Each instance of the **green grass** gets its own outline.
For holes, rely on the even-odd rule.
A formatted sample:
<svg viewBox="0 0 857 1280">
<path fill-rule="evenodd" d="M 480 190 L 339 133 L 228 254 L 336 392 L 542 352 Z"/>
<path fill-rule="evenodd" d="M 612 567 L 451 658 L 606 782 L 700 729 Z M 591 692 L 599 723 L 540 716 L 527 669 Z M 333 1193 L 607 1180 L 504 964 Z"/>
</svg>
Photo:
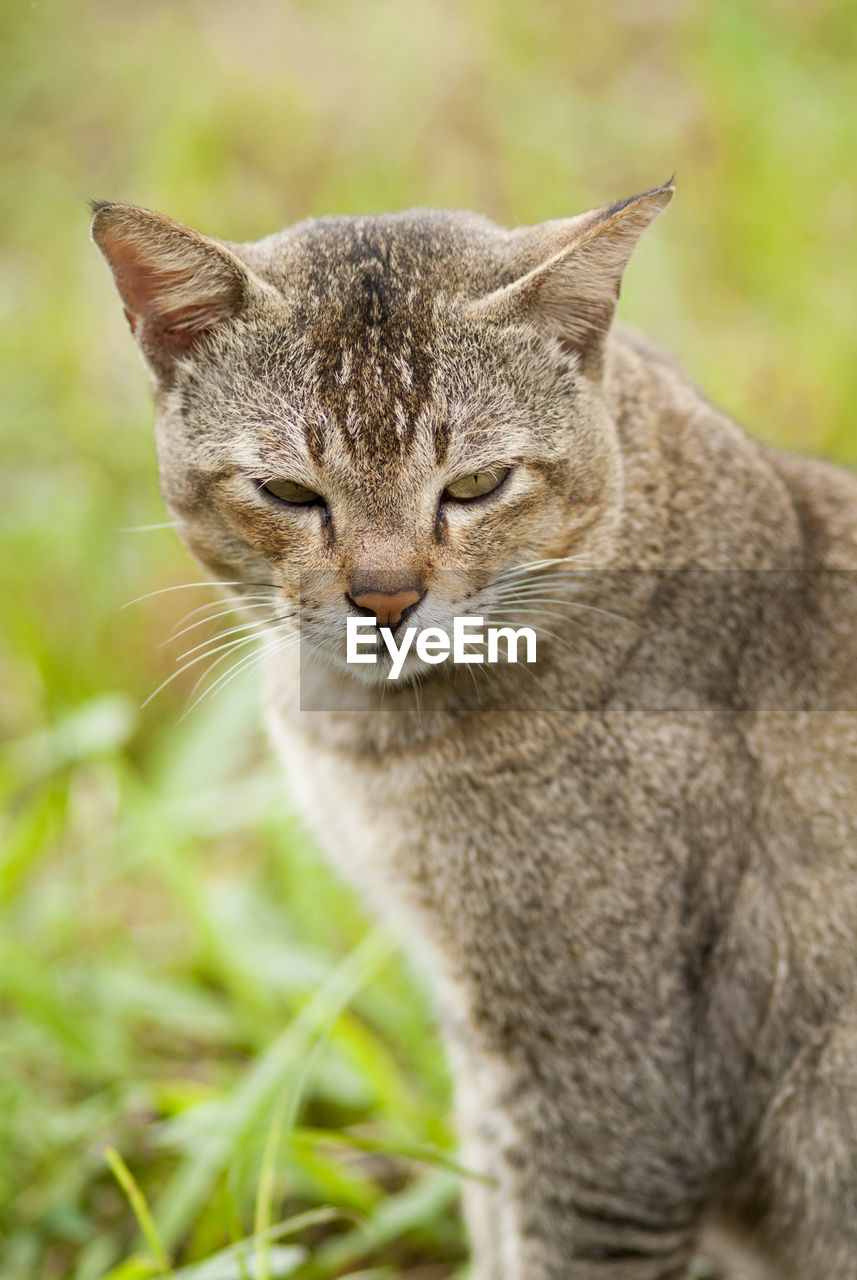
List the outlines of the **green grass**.
<svg viewBox="0 0 857 1280">
<path fill-rule="evenodd" d="M 216 235 L 251 239 L 304 215 L 428 204 L 472 206 L 509 223 L 558 216 L 650 186 L 678 170 L 678 198 L 638 251 L 624 290 L 623 314 L 672 347 L 723 405 L 764 439 L 857 462 L 853 304 L 857 206 L 853 169 L 857 11 L 849 1 L 609 6 L 400 0 L 254 0 L 250 5 L 43 0 L 0 8 L 0 103 L 4 156 L 0 322 L 3 361 L 0 718 L 5 746 L 0 763 L 0 1275 L 6 1280 L 133 1280 L 158 1274 L 159 1254 L 183 1280 L 386 1275 L 434 1265 L 440 1277 L 464 1259 L 448 1083 L 424 988 L 311 848 L 264 742 L 254 681 L 235 682 L 181 719 L 195 678 L 189 672 L 142 709 L 145 698 L 173 672 L 179 645 L 162 641 L 210 592 L 178 589 L 121 609 L 132 598 L 200 577 L 169 530 L 123 531 L 161 522 L 146 384 L 105 269 L 87 240 L 86 197 L 115 197 L 161 208 Z"/>
</svg>

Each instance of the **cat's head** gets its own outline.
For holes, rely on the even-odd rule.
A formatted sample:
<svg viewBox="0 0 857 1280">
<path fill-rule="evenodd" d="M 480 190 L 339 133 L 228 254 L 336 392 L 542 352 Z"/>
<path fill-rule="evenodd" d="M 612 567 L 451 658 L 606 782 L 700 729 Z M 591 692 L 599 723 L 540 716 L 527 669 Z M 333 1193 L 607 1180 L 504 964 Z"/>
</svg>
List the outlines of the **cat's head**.
<svg viewBox="0 0 857 1280">
<path fill-rule="evenodd" d="M 606 343 L 625 265 L 640 234 L 672 197 L 672 184 L 572 219 L 507 231 L 471 214 L 424 211 L 382 216 L 310 220 L 254 244 L 217 242 L 154 212 L 118 203 L 95 206 L 92 235 L 112 270 L 132 332 L 153 377 L 162 490 L 185 542 L 203 564 L 240 596 L 271 592 L 272 613 L 286 630 L 299 620 L 306 642 L 335 664 L 344 661 L 345 618 L 374 611 L 381 622 L 451 628 L 454 615 L 478 614 L 500 622 L 539 622 L 521 592 L 525 565 L 568 566 L 603 563 L 621 510 L 622 463 L 602 387 Z M 348 668 L 363 679 L 384 679 L 384 662 Z M 422 665 L 415 656 L 404 674 L 415 674 Z"/>
</svg>

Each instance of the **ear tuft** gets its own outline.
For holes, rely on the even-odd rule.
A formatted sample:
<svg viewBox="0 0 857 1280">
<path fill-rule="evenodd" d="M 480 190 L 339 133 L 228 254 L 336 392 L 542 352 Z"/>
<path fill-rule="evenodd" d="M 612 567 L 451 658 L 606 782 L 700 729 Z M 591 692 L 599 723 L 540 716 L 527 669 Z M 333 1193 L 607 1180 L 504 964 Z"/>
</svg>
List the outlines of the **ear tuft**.
<svg viewBox="0 0 857 1280">
<path fill-rule="evenodd" d="M 641 234 L 670 201 L 675 190 L 673 178 L 663 185 L 570 219 L 553 221 L 512 233 L 513 254 L 523 272 L 511 283 L 480 300 L 476 307 L 483 318 L 504 321 L 526 318 L 560 341 L 565 349 L 579 356 L 585 372 L 600 375 L 604 342 L 614 315 L 624 269 Z"/>
<path fill-rule="evenodd" d="M 93 202 L 92 238 L 107 261 L 124 304 L 129 325 L 146 359 L 162 381 L 168 381 L 177 359 L 192 352 L 202 338 L 238 314 L 246 302 L 250 274 L 225 246 L 153 211 L 118 203 L 98 201 Z"/>
</svg>

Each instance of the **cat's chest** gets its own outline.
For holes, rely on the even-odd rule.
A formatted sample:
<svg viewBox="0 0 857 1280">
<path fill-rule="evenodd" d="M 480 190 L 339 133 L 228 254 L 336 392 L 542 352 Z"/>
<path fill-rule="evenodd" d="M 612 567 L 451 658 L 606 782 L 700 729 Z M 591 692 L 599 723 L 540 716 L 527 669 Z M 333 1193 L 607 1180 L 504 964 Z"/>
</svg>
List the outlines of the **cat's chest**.
<svg viewBox="0 0 857 1280">
<path fill-rule="evenodd" d="M 664 883 L 677 882 L 683 855 L 672 797 L 680 789 L 677 770 L 694 766 L 689 743 L 669 762 L 629 740 L 630 725 L 621 733 L 603 723 L 504 727 L 495 737 L 484 737 L 470 751 L 463 742 L 447 741 L 421 751 L 389 752 L 376 760 L 328 745 L 285 720 L 272 725 L 298 805 L 334 863 L 369 896 L 376 908 L 407 936 L 424 937 L 446 957 L 492 969 L 500 955 L 538 954 L 543 972 L 567 971 L 576 951 L 617 945 L 619 939 L 673 929 L 679 913 L 678 896 L 663 892 Z M 665 839 L 657 834 L 672 823 L 673 835 Z"/>
</svg>

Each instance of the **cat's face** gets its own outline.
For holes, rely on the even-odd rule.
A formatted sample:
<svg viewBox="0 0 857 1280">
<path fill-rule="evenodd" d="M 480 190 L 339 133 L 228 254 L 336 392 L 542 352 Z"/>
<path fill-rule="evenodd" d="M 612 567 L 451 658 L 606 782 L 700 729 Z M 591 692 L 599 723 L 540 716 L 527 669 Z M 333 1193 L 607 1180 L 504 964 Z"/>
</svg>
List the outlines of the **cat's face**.
<svg viewBox="0 0 857 1280">
<path fill-rule="evenodd" d="M 161 486 L 184 540 L 201 562 L 275 625 L 284 642 L 299 629 L 304 652 L 367 680 L 384 681 L 389 671 L 382 645 L 375 664 L 345 665 L 345 618 L 374 613 L 392 626 L 439 627 L 450 633 L 455 615 L 483 616 L 487 622 L 550 627 L 550 598 L 568 586 L 573 568 L 602 564 L 621 508 L 621 463 L 613 428 L 599 393 L 601 351 L 618 289 L 621 256 L 670 195 L 661 189 L 629 218 L 619 209 L 509 234 L 468 215 L 420 214 L 310 222 L 258 245 L 223 247 L 155 216 L 115 205 L 96 213 L 95 236 L 114 270 L 134 333 L 155 375 Z M 575 237 L 581 270 L 571 321 L 561 313 Z M 539 564 L 550 586 L 533 592 L 528 566 Z M 411 655 L 402 677 L 436 671 Z"/>
</svg>

